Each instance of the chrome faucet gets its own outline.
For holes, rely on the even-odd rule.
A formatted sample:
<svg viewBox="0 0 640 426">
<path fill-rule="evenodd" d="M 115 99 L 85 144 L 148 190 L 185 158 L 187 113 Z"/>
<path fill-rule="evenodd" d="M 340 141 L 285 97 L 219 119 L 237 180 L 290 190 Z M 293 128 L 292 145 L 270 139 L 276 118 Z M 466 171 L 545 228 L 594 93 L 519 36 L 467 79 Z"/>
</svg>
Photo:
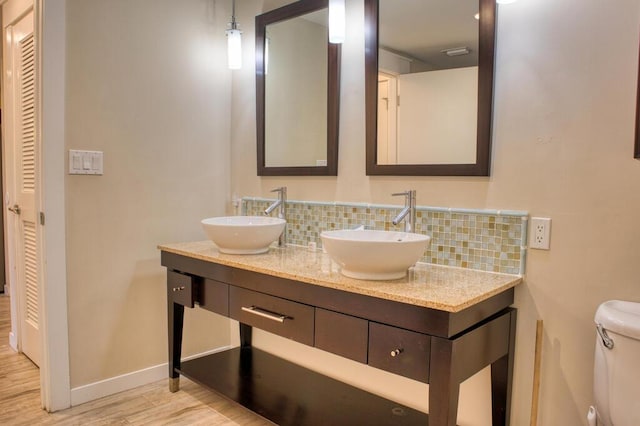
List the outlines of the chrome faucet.
<svg viewBox="0 0 640 426">
<path fill-rule="evenodd" d="M 278 210 L 277 217 L 286 221 L 285 210 L 287 194 L 287 188 L 283 186 L 275 189 L 271 190 L 271 192 L 278 192 L 278 199 L 269 206 L 264 210 L 264 215 L 269 215 L 277 208 Z M 286 245 L 286 223 L 285 227 L 278 240 L 278 246 L 282 247 Z"/>
<path fill-rule="evenodd" d="M 391 194 L 394 196 L 405 196 L 405 206 L 402 210 L 392 221 L 393 225 L 398 225 L 404 218 L 405 222 L 404 232 L 415 232 L 416 214 L 416 190 L 408 190 L 404 192 Z"/>
</svg>

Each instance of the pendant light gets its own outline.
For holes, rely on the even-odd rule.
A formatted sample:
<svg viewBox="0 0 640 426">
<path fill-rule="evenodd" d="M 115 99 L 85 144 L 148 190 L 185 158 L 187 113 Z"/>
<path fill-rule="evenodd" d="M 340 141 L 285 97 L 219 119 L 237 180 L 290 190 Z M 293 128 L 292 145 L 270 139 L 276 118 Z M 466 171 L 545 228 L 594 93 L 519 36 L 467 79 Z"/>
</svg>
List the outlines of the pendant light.
<svg viewBox="0 0 640 426">
<path fill-rule="evenodd" d="M 345 20 L 346 22 L 345 13 L 345 0 L 329 0 L 329 42 L 336 44 L 343 43 L 345 39 Z"/>
<path fill-rule="evenodd" d="M 228 46 L 228 66 L 230 70 L 240 69 L 242 66 L 242 56 L 241 31 L 237 28 L 237 24 L 235 16 L 235 0 L 232 0 L 232 13 L 230 25 L 230 29 L 226 30 Z"/>
</svg>

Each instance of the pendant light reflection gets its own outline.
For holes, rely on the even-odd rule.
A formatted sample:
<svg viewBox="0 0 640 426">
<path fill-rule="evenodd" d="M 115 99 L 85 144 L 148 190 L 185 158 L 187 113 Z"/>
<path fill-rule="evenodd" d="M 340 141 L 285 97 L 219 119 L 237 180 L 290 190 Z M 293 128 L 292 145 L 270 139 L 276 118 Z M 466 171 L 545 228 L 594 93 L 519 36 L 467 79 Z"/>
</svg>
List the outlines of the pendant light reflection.
<svg viewBox="0 0 640 426">
<path fill-rule="evenodd" d="M 228 68 L 232 70 L 241 69 L 242 65 L 242 49 L 241 36 L 242 32 L 237 27 L 237 23 L 235 17 L 235 0 L 232 0 L 232 14 L 231 18 L 230 29 L 226 30 L 228 49 Z"/>
<path fill-rule="evenodd" d="M 270 42 L 270 38 L 267 36 L 265 39 L 264 68 L 264 74 L 266 75 L 268 74 L 269 66 L 269 58 Z"/>
<path fill-rule="evenodd" d="M 336 44 L 343 43 L 345 39 L 346 24 L 345 11 L 345 0 L 329 0 L 329 42 Z"/>
</svg>

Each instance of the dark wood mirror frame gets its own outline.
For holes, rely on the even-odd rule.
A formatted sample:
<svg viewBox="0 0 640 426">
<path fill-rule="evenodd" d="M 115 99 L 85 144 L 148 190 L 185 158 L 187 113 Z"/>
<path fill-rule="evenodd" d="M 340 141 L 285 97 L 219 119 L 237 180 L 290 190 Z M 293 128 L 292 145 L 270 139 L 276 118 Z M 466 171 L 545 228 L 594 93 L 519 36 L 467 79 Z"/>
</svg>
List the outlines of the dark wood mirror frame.
<svg viewBox="0 0 640 426">
<path fill-rule="evenodd" d="M 640 54 L 639 57 L 638 81 L 637 91 L 636 114 L 635 142 L 634 154 L 634 158 L 640 159 Z"/>
<path fill-rule="evenodd" d="M 257 16 L 255 20 L 256 36 L 256 92 L 257 148 L 257 166 L 258 176 L 333 176 L 337 175 L 339 123 L 340 87 L 340 45 L 327 42 L 328 46 L 327 123 L 327 166 L 314 166 L 272 167 L 266 166 L 265 143 L 265 91 L 264 56 L 267 25 L 287 20 L 323 9 L 328 8 L 328 0 L 300 0 Z"/>
<path fill-rule="evenodd" d="M 491 138 L 495 40 L 496 0 L 479 0 L 480 25 L 479 29 L 478 104 L 477 137 L 476 164 L 413 164 L 385 165 L 377 164 L 377 102 L 379 18 L 379 0 L 365 0 L 365 35 L 366 147 L 366 175 L 456 176 L 489 176 L 491 155 Z"/>
</svg>

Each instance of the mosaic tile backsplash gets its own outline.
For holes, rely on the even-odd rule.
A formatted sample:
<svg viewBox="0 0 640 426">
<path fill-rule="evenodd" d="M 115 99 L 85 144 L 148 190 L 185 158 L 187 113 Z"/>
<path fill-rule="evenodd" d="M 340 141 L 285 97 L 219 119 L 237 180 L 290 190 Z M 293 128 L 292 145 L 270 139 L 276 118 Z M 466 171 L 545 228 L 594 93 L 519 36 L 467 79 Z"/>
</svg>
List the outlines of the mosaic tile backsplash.
<svg viewBox="0 0 640 426">
<path fill-rule="evenodd" d="M 527 212 L 480 210 L 450 209 L 417 206 L 415 232 L 431 235 L 431 242 L 420 261 L 434 264 L 460 267 L 486 271 L 515 274 L 524 274 L 527 222 L 528 216 Z M 391 221 L 402 210 L 402 206 L 368 205 L 361 204 L 309 202 L 288 200 L 286 205 L 287 233 L 287 243 L 306 246 L 311 242 L 315 242 L 320 248 L 322 243 L 320 237 L 321 232 L 327 230 L 350 229 L 363 225 L 366 229 L 403 231 L 404 223 L 394 226 Z M 264 210 L 275 200 L 271 199 L 244 197 L 242 201 L 242 215 L 262 215 Z"/>
</svg>

